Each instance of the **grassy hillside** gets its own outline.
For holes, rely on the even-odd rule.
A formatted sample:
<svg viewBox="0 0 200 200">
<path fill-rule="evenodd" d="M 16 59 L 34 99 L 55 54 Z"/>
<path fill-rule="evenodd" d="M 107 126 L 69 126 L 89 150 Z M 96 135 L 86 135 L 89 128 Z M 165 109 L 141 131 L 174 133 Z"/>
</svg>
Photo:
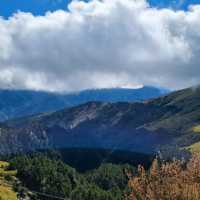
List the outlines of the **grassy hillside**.
<svg viewBox="0 0 200 200">
<path fill-rule="evenodd" d="M 13 189 L 13 185 L 16 174 L 16 171 L 8 170 L 7 169 L 9 165 L 9 163 L 1 161 L 0 162 L 0 200 L 18 200 L 17 195 L 17 194 Z"/>
<path fill-rule="evenodd" d="M 200 133 L 200 125 L 198 125 L 194 127 L 193 130 L 194 132 L 199 133 Z"/>
<path fill-rule="evenodd" d="M 170 131 L 179 132 L 179 134 L 189 132 L 191 132 L 194 126 L 197 130 L 198 128 L 199 127 L 195 125 L 198 125 L 200 121 L 200 87 L 194 89 L 190 88 L 178 91 L 152 101 L 150 103 L 161 107 L 164 112 L 162 116 L 151 124 L 149 126 L 154 128 L 165 128 L 169 130 Z"/>
<path fill-rule="evenodd" d="M 195 153 L 200 152 L 200 142 L 197 142 L 193 144 L 188 146 L 188 147 L 185 148 L 193 153 Z"/>
<path fill-rule="evenodd" d="M 195 153 L 200 152 L 200 142 L 196 142 L 186 147 L 186 149 L 192 152 L 193 153 Z M 193 132 L 199 134 L 200 134 L 200 125 L 196 125 L 198 126 L 194 126 L 192 129 Z"/>
</svg>

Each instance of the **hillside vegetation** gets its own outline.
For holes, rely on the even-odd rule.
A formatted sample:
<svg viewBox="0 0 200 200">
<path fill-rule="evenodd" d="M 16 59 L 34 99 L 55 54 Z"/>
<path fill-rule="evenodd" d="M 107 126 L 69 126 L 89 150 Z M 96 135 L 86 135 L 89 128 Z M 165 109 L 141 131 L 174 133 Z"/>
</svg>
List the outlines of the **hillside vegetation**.
<svg viewBox="0 0 200 200">
<path fill-rule="evenodd" d="M 26 186 L 35 195 L 30 199 L 39 200 L 49 200 L 57 198 L 75 200 L 162 200 L 200 200 L 200 154 L 194 154 L 193 157 L 188 160 L 164 160 L 160 157 L 158 157 L 153 161 L 151 166 L 145 169 L 142 165 L 138 165 L 138 169 L 129 165 L 117 165 L 109 163 L 103 163 L 97 168 L 83 173 L 79 173 L 73 168 L 63 162 L 58 158 L 50 157 L 43 153 L 34 153 L 36 154 L 18 156 L 10 160 L 10 168 L 17 169 L 17 176 L 25 187 Z"/>
<path fill-rule="evenodd" d="M 198 125 L 194 127 L 193 130 L 194 132 L 199 133 L 200 133 L 200 125 Z"/>
<path fill-rule="evenodd" d="M 186 147 L 186 149 L 192 152 L 193 153 L 195 153 L 200 152 L 200 142 L 195 142 L 197 143 L 193 143 L 193 144 Z"/>
<path fill-rule="evenodd" d="M 17 172 L 12 170 L 8 170 L 9 164 L 9 163 L 1 161 L 0 162 L 0 200 L 18 200 L 17 195 L 13 188 L 15 180 L 14 182 L 14 180 Z"/>
<path fill-rule="evenodd" d="M 200 125 L 200 87 L 194 89 L 191 88 L 175 92 L 162 97 L 144 102 L 132 103 L 119 102 L 115 103 L 91 102 L 71 108 L 64 109 L 53 113 L 44 113 L 30 117 L 26 117 L 9 121 L 0 125 L 1 129 L 0 140 L 1 144 L 0 149 L 1 154 L 25 151 L 31 151 L 36 149 L 57 148 L 97 148 L 134 151 L 134 152 L 153 153 L 162 147 L 168 145 L 173 146 L 177 146 L 181 148 L 189 146 L 200 141 L 200 134 L 192 128 Z"/>
<path fill-rule="evenodd" d="M 185 149 L 189 150 L 190 152 L 195 153 L 200 152 L 200 142 L 196 142 L 190 145 L 185 147 Z M 196 125 L 198 126 L 194 126 L 192 129 L 193 132 L 196 133 L 200 133 L 200 125 Z"/>
<path fill-rule="evenodd" d="M 124 193 L 128 188 L 128 178 L 125 172 L 127 169 L 133 172 L 135 168 L 129 165 L 117 165 L 109 163 L 105 163 L 95 169 L 80 174 L 73 168 L 63 162 L 60 159 L 49 157 L 45 154 L 38 153 L 40 154 L 18 156 L 14 158 L 10 161 L 10 167 L 17 170 L 17 176 L 22 183 L 34 194 L 34 200 L 52 200 L 51 196 L 57 197 L 62 199 L 67 198 L 71 200 L 124 200 Z"/>
<path fill-rule="evenodd" d="M 161 161 L 157 159 L 152 163 L 152 167 L 147 171 L 141 166 L 138 167 L 138 174 L 137 176 L 129 174 L 130 179 L 129 182 L 129 186 L 131 190 L 130 194 L 128 194 L 126 200 L 180 200 L 200 200 L 200 154 L 196 154 L 187 162 L 176 160 L 172 162 L 167 162 Z"/>
</svg>

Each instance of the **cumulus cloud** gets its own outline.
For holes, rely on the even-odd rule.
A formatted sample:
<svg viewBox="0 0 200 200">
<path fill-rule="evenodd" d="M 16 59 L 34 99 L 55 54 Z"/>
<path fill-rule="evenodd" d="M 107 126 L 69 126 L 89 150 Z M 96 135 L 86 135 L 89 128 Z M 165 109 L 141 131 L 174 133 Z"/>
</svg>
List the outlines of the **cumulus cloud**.
<svg viewBox="0 0 200 200">
<path fill-rule="evenodd" d="M 34 16 L 30 13 L 19 12 L 8 19 L 0 18 L 0 87 L 4 89 L 8 87 L 22 89 L 52 90 L 59 91 L 71 91 L 89 88 L 147 85 L 154 85 L 173 88 L 182 88 L 200 83 L 200 5 L 191 6 L 189 11 L 176 11 L 168 9 L 159 9 L 150 7 L 146 1 L 140 0 L 91 0 L 90 2 L 76 1 L 72 1 L 68 6 L 68 11 L 61 11 L 49 12 L 44 16 Z"/>
</svg>

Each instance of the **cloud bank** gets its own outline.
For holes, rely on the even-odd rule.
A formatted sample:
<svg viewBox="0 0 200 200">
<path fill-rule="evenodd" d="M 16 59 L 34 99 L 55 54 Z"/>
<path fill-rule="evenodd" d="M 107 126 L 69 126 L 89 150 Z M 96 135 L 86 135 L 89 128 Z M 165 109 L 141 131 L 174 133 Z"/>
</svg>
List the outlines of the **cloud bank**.
<svg viewBox="0 0 200 200">
<path fill-rule="evenodd" d="M 82 1 L 72 1 L 68 6 L 68 11 L 61 11 L 49 12 L 44 16 L 34 16 L 30 13 L 25 13 L 19 12 L 8 19 L 0 18 L 0 88 L 30 89 L 56 91 L 72 91 L 90 88 L 113 87 L 145 85 L 154 85 L 173 88 L 181 88 L 193 85 L 199 84 L 200 78 L 200 5 L 191 6 L 189 11 L 175 11 L 168 9 L 159 9 L 150 7 L 146 1 L 140 0 L 93 0 L 87 3 Z"/>
</svg>

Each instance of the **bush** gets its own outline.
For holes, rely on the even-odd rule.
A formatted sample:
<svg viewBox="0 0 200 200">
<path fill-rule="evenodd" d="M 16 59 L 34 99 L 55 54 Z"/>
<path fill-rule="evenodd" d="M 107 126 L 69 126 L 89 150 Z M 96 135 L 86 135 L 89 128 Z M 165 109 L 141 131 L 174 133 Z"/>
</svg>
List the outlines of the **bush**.
<svg viewBox="0 0 200 200">
<path fill-rule="evenodd" d="M 130 194 L 126 195 L 128 200 L 161 200 L 159 199 L 166 200 L 178 199 L 183 200 L 200 200 L 200 154 L 196 154 L 186 163 L 181 161 L 175 160 L 172 162 L 161 162 L 157 159 L 154 160 L 152 164 L 151 169 L 147 171 L 141 166 L 138 167 L 138 176 L 133 176 L 129 174 L 130 179 L 129 182 L 129 186 L 131 190 Z"/>
</svg>

